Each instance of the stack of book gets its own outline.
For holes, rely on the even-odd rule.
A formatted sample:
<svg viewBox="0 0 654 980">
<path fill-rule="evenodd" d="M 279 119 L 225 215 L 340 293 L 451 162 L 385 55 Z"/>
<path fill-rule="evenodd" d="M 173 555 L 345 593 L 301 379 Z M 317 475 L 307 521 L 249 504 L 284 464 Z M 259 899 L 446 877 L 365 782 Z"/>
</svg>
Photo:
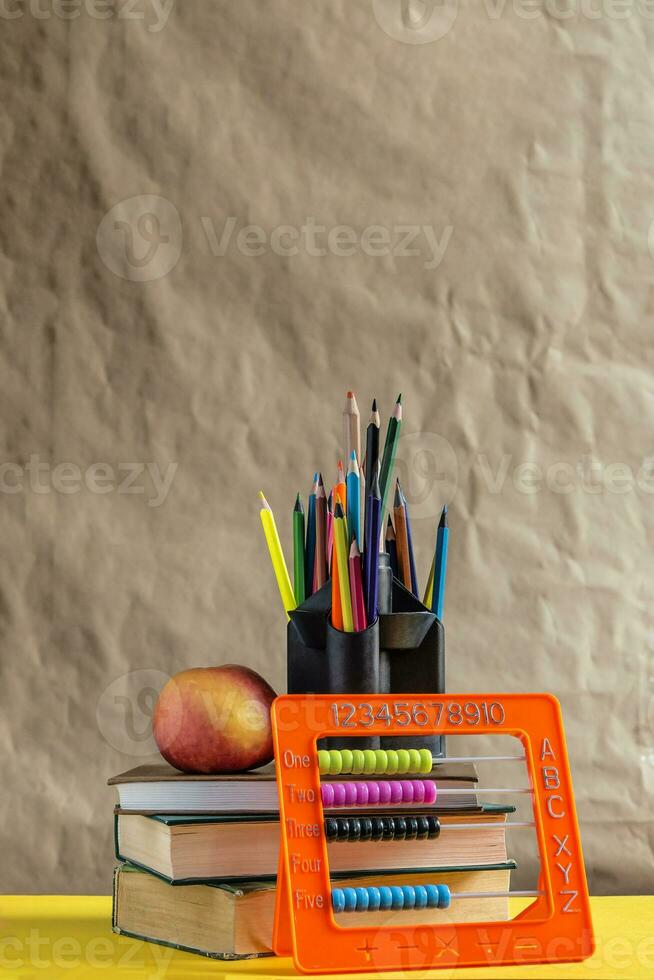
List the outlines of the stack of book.
<svg viewBox="0 0 654 980">
<path fill-rule="evenodd" d="M 108 781 L 119 791 L 115 814 L 115 846 L 118 863 L 114 874 L 113 931 L 221 959 L 248 958 L 271 954 L 279 844 L 279 811 L 274 766 L 242 775 L 220 776 L 184 775 L 166 765 L 140 766 Z M 439 763 L 434 774 L 439 790 L 454 788 L 468 792 L 440 796 L 427 812 L 439 816 L 441 833 L 435 839 L 329 843 L 328 852 L 331 879 L 340 886 L 447 883 L 453 892 L 507 893 L 514 863 L 507 858 L 505 823 L 513 807 L 479 804 L 475 791 L 477 776 L 473 763 L 452 764 Z M 438 914 L 438 922 L 508 919 L 507 897 L 469 898 Z M 434 922 L 433 910 L 370 912 L 366 921 L 372 925 L 413 925 Z M 354 925 L 352 913 L 336 916 L 340 925 Z M 361 818 L 362 809 L 339 812 Z M 393 815 L 409 812 L 393 806 Z"/>
</svg>

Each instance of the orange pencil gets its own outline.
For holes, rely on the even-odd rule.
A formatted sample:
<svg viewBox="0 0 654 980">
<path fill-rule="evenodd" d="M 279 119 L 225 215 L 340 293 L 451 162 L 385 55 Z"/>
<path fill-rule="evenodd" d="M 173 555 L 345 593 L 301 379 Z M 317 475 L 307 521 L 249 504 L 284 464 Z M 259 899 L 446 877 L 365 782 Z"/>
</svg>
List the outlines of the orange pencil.
<svg viewBox="0 0 654 980">
<path fill-rule="evenodd" d="M 336 489 L 342 505 L 344 513 L 345 515 L 347 512 L 347 494 L 345 473 L 342 461 L 339 460 L 337 470 L 337 482 Z M 334 511 L 336 505 L 334 502 Z"/>
</svg>

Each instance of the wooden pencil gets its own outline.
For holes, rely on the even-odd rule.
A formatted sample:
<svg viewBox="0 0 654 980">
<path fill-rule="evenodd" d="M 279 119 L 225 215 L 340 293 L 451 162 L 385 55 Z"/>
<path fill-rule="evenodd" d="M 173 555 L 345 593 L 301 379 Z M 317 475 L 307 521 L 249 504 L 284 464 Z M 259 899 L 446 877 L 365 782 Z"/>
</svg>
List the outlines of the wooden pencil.
<svg viewBox="0 0 654 980">
<path fill-rule="evenodd" d="M 394 524 L 396 537 L 397 557 L 399 573 L 399 577 L 405 587 L 411 592 L 411 576 L 409 550 L 405 510 L 402 502 L 401 493 L 398 482 L 396 486 L 394 502 Z"/>
<path fill-rule="evenodd" d="M 345 515 L 347 512 L 347 492 L 346 477 L 342 461 L 339 459 L 337 466 L 337 476 L 336 489 L 334 503 L 334 512 L 335 510 L 337 496 L 340 499 L 343 509 Z"/>
<path fill-rule="evenodd" d="M 353 536 L 349 558 L 350 583 L 353 623 L 354 631 L 357 632 L 365 630 L 367 625 L 364 594 L 363 589 L 361 557 L 357 544 L 356 539 Z"/>
<path fill-rule="evenodd" d="M 389 420 L 381 465 L 380 486 L 382 501 L 382 513 L 385 513 L 395 462 L 402 422 L 401 392 L 396 402 L 393 414 Z"/>
<path fill-rule="evenodd" d="M 331 570 L 333 551 L 333 515 L 334 499 L 332 490 L 329 495 L 326 512 L 326 561 L 329 574 Z"/>
<path fill-rule="evenodd" d="M 294 592 L 296 604 L 300 605 L 306 599 L 305 588 L 305 516 L 300 494 L 298 491 L 293 512 L 293 542 L 294 564 Z"/>
<path fill-rule="evenodd" d="M 315 560 L 316 536 L 316 518 L 315 511 L 316 497 L 318 486 L 318 473 L 316 472 L 313 478 L 312 489 L 309 496 L 306 527 L 305 564 L 305 597 L 309 597 L 313 592 Z"/>
<path fill-rule="evenodd" d="M 446 505 L 443 509 L 437 533 L 437 539 L 435 555 L 432 606 L 432 611 L 436 613 L 438 619 L 442 621 L 443 613 L 446 576 L 449 532 L 448 521 L 448 509 Z"/>
<path fill-rule="evenodd" d="M 360 485 L 359 468 L 355 451 L 353 450 L 350 457 L 347 475 L 347 508 L 348 528 L 349 536 L 355 538 L 358 544 L 361 540 L 360 511 Z"/>
<path fill-rule="evenodd" d="M 350 592 L 349 577 L 347 536 L 345 516 L 340 500 L 335 506 L 334 517 L 334 538 L 335 560 L 332 565 L 337 569 L 341 608 L 342 629 L 346 632 L 353 632 L 352 606 Z"/>
<path fill-rule="evenodd" d="M 396 537 L 390 514 L 389 513 L 385 537 L 385 547 L 386 551 L 389 555 L 390 563 L 392 572 L 395 577 L 398 577 L 398 567 L 397 554 Z"/>
<path fill-rule="evenodd" d="M 361 459 L 360 414 L 354 393 L 348 390 L 345 405 L 343 412 L 343 446 L 346 460 L 350 459 L 353 450 L 356 454 L 357 460 Z"/>
<path fill-rule="evenodd" d="M 411 524 L 408 503 L 398 477 L 397 482 L 397 489 L 399 492 L 404 510 L 406 526 L 408 551 L 410 568 L 411 582 L 411 590 L 418 599 L 418 585 L 412 538 Z"/>
<path fill-rule="evenodd" d="M 313 571 L 308 573 L 313 575 L 313 592 L 317 592 L 325 583 L 327 579 L 327 564 L 326 560 L 327 548 L 327 504 L 322 476 L 318 473 L 318 483 L 315 496 L 315 561 Z"/>
<path fill-rule="evenodd" d="M 262 491 L 260 491 L 260 516 L 282 602 L 288 618 L 288 612 L 296 608 L 295 596 L 284 557 L 273 513 L 271 508 Z"/>
<path fill-rule="evenodd" d="M 366 592 L 366 603 L 367 621 L 370 625 L 377 619 L 378 593 L 379 545 L 381 530 L 381 499 L 378 476 L 375 472 L 369 499 L 370 519 L 366 544 L 366 552 L 368 556 L 367 570 L 368 578 L 365 584 Z"/>
</svg>

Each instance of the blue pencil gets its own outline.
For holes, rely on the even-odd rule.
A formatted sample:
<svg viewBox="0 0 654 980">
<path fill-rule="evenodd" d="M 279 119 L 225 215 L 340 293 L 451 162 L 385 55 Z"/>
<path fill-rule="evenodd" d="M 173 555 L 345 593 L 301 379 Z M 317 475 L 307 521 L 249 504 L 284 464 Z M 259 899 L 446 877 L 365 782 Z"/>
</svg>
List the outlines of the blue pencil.
<svg viewBox="0 0 654 980">
<path fill-rule="evenodd" d="M 369 537 L 366 543 L 366 555 L 368 562 L 369 579 L 366 584 L 366 606 L 368 625 L 372 624 L 377 619 L 378 611 L 378 579 L 379 557 L 382 511 L 382 502 L 378 475 L 375 474 L 371 491 L 368 497 L 368 502 L 370 511 L 369 530 Z"/>
<path fill-rule="evenodd" d="M 308 503 L 307 525 L 305 555 L 305 589 L 306 597 L 311 596 L 313 589 L 313 583 L 315 559 L 316 533 L 316 495 L 318 488 L 318 473 L 315 473 L 311 492 Z"/>
<path fill-rule="evenodd" d="M 435 554 L 433 591 L 432 602 L 432 610 L 436 615 L 438 619 L 442 621 L 446 578 L 448 545 L 449 530 L 448 523 L 448 509 L 446 505 L 443 509 L 438 528 Z"/>
<path fill-rule="evenodd" d="M 346 479 L 347 501 L 347 524 L 350 537 L 355 536 L 359 548 L 361 548 L 360 505 L 360 482 L 358 461 L 354 449 L 351 453 Z"/>
</svg>

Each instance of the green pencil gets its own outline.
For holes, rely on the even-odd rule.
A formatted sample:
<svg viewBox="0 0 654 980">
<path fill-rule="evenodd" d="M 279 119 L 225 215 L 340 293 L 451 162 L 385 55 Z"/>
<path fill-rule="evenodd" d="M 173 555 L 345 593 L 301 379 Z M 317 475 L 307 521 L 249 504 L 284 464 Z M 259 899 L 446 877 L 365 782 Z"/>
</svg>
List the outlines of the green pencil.
<svg viewBox="0 0 654 980">
<path fill-rule="evenodd" d="M 294 589 L 296 604 L 300 605 L 306 599 L 305 576 L 305 516 L 300 494 L 298 492 L 293 513 L 293 542 L 294 564 Z"/>
<path fill-rule="evenodd" d="M 402 422 L 401 392 L 397 399 L 393 414 L 389 420 L 381 465 L 381 469 L 379 481 L 382 500 L 382 526 L 386 507 L 387 498 L 390 489 Z"/>
</svg>

